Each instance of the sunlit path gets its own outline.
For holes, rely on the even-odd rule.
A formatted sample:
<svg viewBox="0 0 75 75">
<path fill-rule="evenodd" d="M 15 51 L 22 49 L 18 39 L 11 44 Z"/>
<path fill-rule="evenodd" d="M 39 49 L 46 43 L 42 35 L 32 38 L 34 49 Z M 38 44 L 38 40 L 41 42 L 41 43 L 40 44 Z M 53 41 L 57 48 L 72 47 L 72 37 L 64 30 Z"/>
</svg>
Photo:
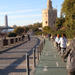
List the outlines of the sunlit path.
<svg viewBox="0 0 75 75">
<path fill-rule="evenodd" d="M 33 47 L 35 47 L 39 42 L 39 40 L 38 39 L 33 37 L 31 40 L 32 41 L 28 41 L 20 46 L 19 46 L 8 51 L 1 54 L 0 55 L 0 75 L 25 75 L 26 71 L 26 63 L 25 58 L 26 52 L 30 52 L 31 53 Z"/>
<path fill-rule="evenodd" d="M 58 54 L 56 48 L 53 47 L 53 44 L 50 40 L 49 42 L 46 38 L 46 43 L 41 56 L 39 63 L 36 68 L 34 74 L 35 75 L 67 75 L 66 66 L 66 65 Z"/>
</svg>

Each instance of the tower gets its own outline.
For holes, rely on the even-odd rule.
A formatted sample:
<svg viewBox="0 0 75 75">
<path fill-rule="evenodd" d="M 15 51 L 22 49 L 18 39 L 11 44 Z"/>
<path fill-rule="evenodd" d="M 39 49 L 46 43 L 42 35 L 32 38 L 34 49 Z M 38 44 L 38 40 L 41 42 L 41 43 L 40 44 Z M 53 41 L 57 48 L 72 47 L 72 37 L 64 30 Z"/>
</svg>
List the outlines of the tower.
<svg viewBox="0 0 75 75">
<path fill-rule="evenodd" d="M 47 8 L 42 11 L 42 27 L 49 26 L 51 27 L 49 28 L 55 29 L 55 23 L 57 16 L 57 9 L 54 9 L 52 6 L 52 1 L 51 0 L 47 0 Z"/>
<path fill-rule="evenodd" d="M 51 0 L 47 0 L 47 8 L 48 10 L 52 9 L 52 1 Z"/>
<path fill-rule="evenodd" d="M 8 18 L 6 14 L 5 17 L 5 27 L 8 27 Z"/>
</svg>

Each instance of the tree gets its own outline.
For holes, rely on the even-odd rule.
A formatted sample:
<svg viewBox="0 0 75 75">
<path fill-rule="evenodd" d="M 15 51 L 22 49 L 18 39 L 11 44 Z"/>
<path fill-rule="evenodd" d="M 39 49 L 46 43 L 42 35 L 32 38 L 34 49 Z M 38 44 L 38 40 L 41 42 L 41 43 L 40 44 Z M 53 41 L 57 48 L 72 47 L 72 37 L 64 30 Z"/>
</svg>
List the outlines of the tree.
<svg viewBox="0 0 75 75">
<path fill-rule="evenodd" d="M 17 26 L 18 25 L 13 25 L 13 28 L 16 28 Z"/>
<path fill-rule="evenodd" d="M 24 30 L 26 34 L 29 30 L 29 27 L 27 26 L 26 27 L 25 25 Z"/>
<path fill-rule="evenodd" d="M 42 27 L 42 23 L 36 22 L 38 23 L 34 23 L 33 25 L 39 28 L 40 27 Z"/>
<path fill-rule="evenodd" d="M 51 28 L 49 26 L 45 26 L 43 29 L 43 34 L 47 35 L 45 34 L 51 34 Z"/>
<path fill-rule="evenodd" d="M 38 23 L 31 24 L 27 26 L 29 29 L 30 31 L 31 29 L 33 33 L 36 34 L 41 34 L 43 32 L 38 28 L 42 27 L 42 23 L 36 22 Z"/>
<path fill-rule="evenodd" d="M 24 31 L 24 27 L 16 27 L 14 30 L 14 32 L 18 35 L 22 35 L 22 34 Z"/>
<path fill-rule="evenodd" d="M 65 26 L 70 29 L 70 30 L 75 29 L 75 0 L 64 0 L 63 4 L 62 5 L 61 13 L 64 17 L 65 15 Z"/>
<path fill-rule="evenodd" d="M 56 19 L 56 24 L 55 22 L 56 28 L 57 30 L 61 28 L 61 26 L 62 28 L 65 21 L 65 18 L 61 17 Z"/>
<path fill-rule="evenodd" d="M 12 32 L 11 31 L 8 35 L 8 37 L 16 37 L 18 35 L 16 33 Z"/>
</svg>

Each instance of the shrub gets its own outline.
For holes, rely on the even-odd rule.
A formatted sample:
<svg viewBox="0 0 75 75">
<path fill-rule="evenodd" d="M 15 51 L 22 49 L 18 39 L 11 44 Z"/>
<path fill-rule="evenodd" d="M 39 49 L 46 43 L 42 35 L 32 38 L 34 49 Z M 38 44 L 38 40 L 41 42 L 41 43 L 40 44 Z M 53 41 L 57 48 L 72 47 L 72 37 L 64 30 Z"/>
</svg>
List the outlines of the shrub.
<svg viewBox="0 0 75 75">
<path fill-rule="evenodd" d="M 34 35 L 42 35 L 42 31 L 38 31 L 34 33 L 36 34 Z"/>
<path fill-rule="evenodd" d="M 75 37 L 75 30 L 65 29 L 67 30 L 59 30 L 53 33 L 56 34 L 60 34 L 58 35 L 65 34 L 67 38 L 71 38 Z"/>
<path fill-rule="evenodd" d="M 14 29 L 14 32 L 18 35 L 22 35 L 23 31 L 24 33 L 24 28 L 22 27 L 18 27 Z"/>
<path fill-rule="evenodd" d="M 68 38 L 72 38 L 75 37 L 75 30 L 71 30 L 67 29 L 66 31 L 66 35 Z"/>
<path fill-rule="evenodd" d="M 16 33 L 12 32 L 11 31 L 8 35 L 8 37 L 16 37 L 18 35 Z"/>
</svg>

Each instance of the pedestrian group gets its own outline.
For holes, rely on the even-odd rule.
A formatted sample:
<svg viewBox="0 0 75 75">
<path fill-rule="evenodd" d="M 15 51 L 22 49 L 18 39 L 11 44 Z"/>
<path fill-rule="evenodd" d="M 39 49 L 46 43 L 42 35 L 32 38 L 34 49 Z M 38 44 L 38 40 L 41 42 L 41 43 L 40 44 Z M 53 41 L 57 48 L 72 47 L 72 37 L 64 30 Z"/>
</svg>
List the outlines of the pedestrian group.
<svg viewBox="0 0 75 75">
<path fill-rule="evenodd" d="M 60 38 L 60 35 L 58 33 L 55 37 L 54 35 L 53 41 L 54 39 L 54 46 L 55 44 L 58 51 L 58 55 L 62 55 L 61 56 L 64 62 L 66 62 L 66 68 L 68 72 L 68 75 L 75 75 L 75 38 L 71 41 L 68 43 L 68 39 L 67 39 L 65 34 L 62 34 Z"/>
</svg>

